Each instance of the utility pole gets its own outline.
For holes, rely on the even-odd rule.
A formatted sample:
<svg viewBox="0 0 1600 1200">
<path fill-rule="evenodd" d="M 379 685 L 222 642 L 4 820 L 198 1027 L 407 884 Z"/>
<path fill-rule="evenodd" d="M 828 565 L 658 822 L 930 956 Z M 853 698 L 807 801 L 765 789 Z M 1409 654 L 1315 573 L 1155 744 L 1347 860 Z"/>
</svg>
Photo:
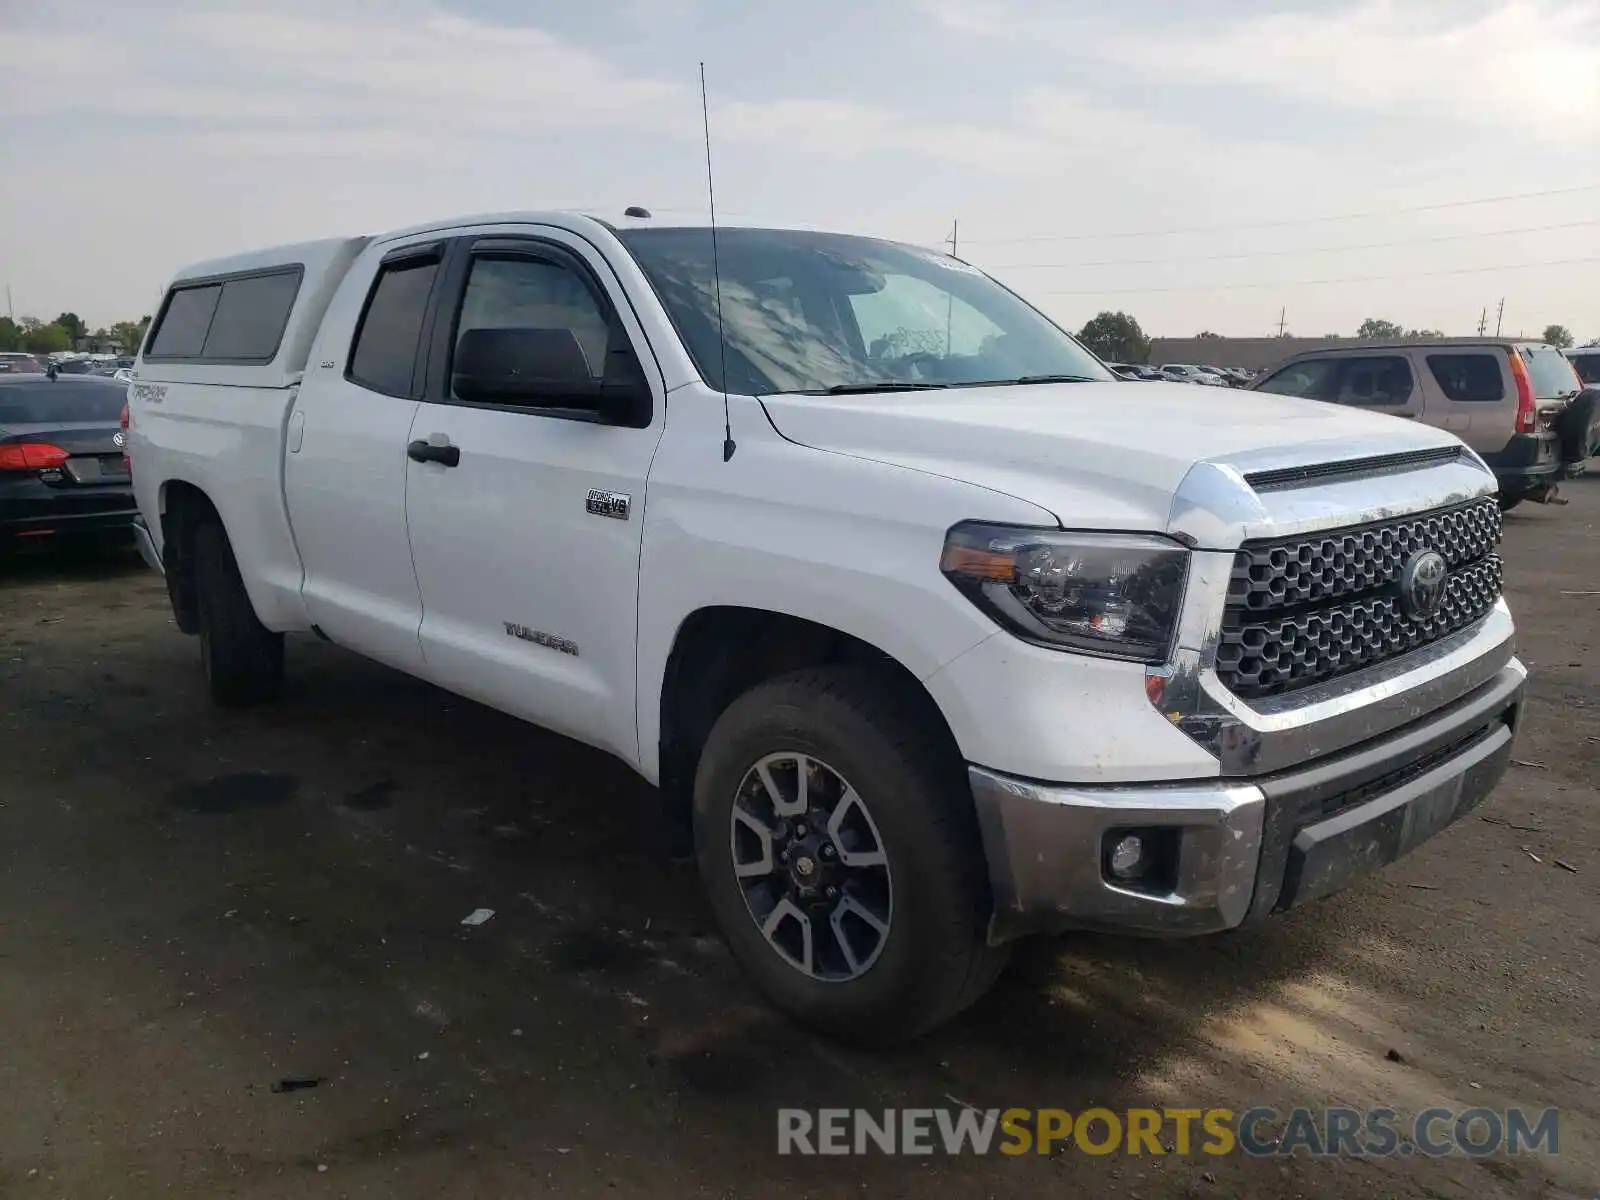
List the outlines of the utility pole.
<svg viewBox="0 0 1600 1200">
<path fill-rule="evenodd" d="M 1477 332 L 1480 337 L 1484 335 L 1487 327 L 1487 308 L 1485 307 L 1482 311 L 1478 325 Z"/>
<path fill-rule="evenodd" d="M 1278 336 L 1283 338 L 1286 325 L 1286 306 L 1280 308 L 1280 319 L 1278 323 Z"/>
<path fill-rule="evenodd" d="M 953 307 L 953 294 L 947 293 L 947 324 L 946 355 L 947 359 L 951 353 L 952 341 Z M 952 256 L 956 256 L 958 247 L 958 218 L 954 218 L 950 235 L 946 240 Z"/>
<path fill-rule="evenodd" d="M 12 301 L 12 293 L 11 286 L 7 284 L 6 289 L 8 316 L 14 323 L 15 319 L 14 309 Z"/>
<path fill-rule="evenodd" d="M 1502 296 L 1497 310 L 1496 333 L 1497 338 L 1501 335 L 1501 327 L 1503 316 L 1505 301 Z"/>
</svg>

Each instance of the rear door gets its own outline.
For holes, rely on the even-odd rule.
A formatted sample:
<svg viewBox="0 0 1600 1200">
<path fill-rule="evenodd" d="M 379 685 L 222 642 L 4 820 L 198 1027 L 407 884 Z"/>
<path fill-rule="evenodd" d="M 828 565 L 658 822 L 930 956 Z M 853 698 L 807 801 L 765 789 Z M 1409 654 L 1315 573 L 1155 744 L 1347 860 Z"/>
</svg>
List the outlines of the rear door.
<svg viewBox="0 0 1600 1200">
<path fill-rule="evenodd" d="M 1542 418 L 1553 419 L 1584 386 L 1571 360 L 1553 346 L 1541 345 L 1521 345 L 1516 348 L 1527 368 L 1536 403 Z"/>
<path fill-rule="evenodd" d="M 437 235 L 371 247 L 358 260 L 333 300 L 311 356 L 304 384 L 289 419 L 284 486 L 292 528 L 304 568 L 303 596 L 311 619 L 330 639 L 397 668 L 417 672 L 423 663 L 418 639 L 421 603 L 406 524 L 406 445 L 422 386 L 424 332 L 441 267 L 444 244 Z"/>
<path fill-rule="evenodd" d="M 1442 424 L 1463 439 L 1474 450 L 1488 455 L 1504 450 L 1515 430 L 1517 399 L 1506 350 L 1492 346 L 1453 349 L 1432 349 L 1421 351 L 1430 384 L 1429 411 L 1444 417 Z"/>
</svg>

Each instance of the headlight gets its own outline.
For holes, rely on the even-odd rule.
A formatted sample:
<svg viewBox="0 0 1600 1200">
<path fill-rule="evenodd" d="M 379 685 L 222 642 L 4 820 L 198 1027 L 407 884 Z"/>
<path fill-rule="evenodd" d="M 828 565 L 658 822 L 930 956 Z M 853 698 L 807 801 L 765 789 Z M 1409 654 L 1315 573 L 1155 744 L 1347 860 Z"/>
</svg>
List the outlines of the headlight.
<svg viewBox="0 0 1600 1200">
<path fill-rule="evenodd" d="M 1155 536 L 1051 531 L 968 522 L 954 527 L 948 534 L 941 561 L 941 571 L 980 608 L 1007 629 L 1028 641 L 1110 657 L 1156 663 L 1167 658 L 1181 607 L 1189 551 L 1170 540 Z"/>
</svg>

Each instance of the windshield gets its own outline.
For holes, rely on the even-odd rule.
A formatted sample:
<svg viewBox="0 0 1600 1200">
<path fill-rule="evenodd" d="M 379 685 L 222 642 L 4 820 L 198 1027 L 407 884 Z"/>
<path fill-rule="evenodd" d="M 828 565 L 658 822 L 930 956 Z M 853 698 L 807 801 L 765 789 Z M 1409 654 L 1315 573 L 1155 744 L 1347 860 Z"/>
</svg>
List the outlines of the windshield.
<svg viewBox="0 0 1600 1200">
<path fill-rule="evenodd" d="M 718 230 L 721 301 L 727 332 L 727 380 L 723 380 L 709 229 L 664 228 L 622 231 L 618 234 L 653 285 L 703 378 L 713 388 L 748 395 L 858 388 L 975 385 L 1043 376 L 1109 380 L 1115 378 L 1091 354 L 1035 310 L 975 268 L 938 253 L 874 239 L 823 233 L 751 229 Z"/>
<path fill-rule="evenodd" d="M 1581 390 L 1581 384 L 1570 361 L 1558 350 L 1551 347 L 1524 347 L 1521 354 L 1527 364 L 1536 399 L 1551 399 L 1567 397 Z"/>
<path fill-rule="evenodd" d="M 38 382 L 10 382 L 0 386 L 0 426 L 30 424 L 62 424 L 99 422 L 114 424 L 119 421 L 126 394 L 125 389 L 94 378 L 80 382 L 75 380 L 49 381 L 41 378 Z"/>
</svg>

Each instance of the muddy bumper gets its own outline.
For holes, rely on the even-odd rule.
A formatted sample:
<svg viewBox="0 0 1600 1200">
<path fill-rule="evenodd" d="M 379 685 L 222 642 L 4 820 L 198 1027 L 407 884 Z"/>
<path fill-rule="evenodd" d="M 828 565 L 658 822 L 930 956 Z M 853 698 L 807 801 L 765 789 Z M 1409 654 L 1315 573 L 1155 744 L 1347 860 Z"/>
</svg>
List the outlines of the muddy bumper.
<svg viewBox="0 0 1600 1200">
<path fill-rule="evenodd" d="M 1302 767 L 1257 777 L 1168 785 L 1100 787 L 1043 784 L 969 768 L 994 898 L 989 938 L 997 943 L 1030 932 L 1088 929 L 1155 935 L 1193 935 L 1230 929 L 1324 896 L 1399 858 L 1487 799 L 1508 766 L 1526 679 L 1525 667 L 1513 658 L 1493 678 L 1454 703 L 1396 732 Z"/>
</svg>

